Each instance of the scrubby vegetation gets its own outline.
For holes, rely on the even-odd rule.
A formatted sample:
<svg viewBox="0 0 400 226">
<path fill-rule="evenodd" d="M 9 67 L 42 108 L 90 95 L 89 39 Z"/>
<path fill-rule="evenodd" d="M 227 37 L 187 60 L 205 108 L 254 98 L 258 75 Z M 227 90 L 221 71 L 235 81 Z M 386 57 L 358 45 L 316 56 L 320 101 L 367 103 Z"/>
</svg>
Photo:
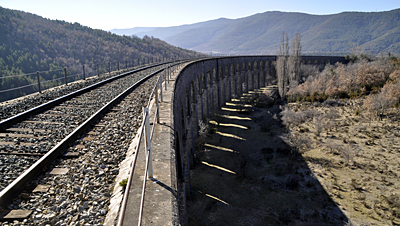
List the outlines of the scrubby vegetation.
<svg viewBox="0 0 400 226">
<path fill-rule="evenodd" d="M 369 60 L 359 57 L 357 61 L 348 63 L 347 65 L 339 63 L 334 65 L 327 65 L 320 73 L 316 67 L 302 65 L 302 70 L 310 74 L 306 77 L 303 77 L 303 83 L 299 84 L 292 84 L 287 94 L 287 100 L 290 102 L 323 102 L 330 99 L 352 99 L 361 97 L 365 98 L 363 109 L 367 112 L 369 117 L 373 117 L 382 116 L 386 110 L 393 106 L 397 105 L 400 97 L 400 61 L 392 57 L 379 57 Z"/>
<path fill-rule="evenodd" d="M 346 65 L 340 64 L 326 66 L 320 73 L 315 67 L 309 76 L 304 78 L 303 83 L 290 87 L 287 97 L 288 102 L 280 114 L 282 123 L 287 129 L 287 134 L 282 137 L 287 145 L 297 148 L 304 144 L 312 143 L 301 152 L 311 170 L 318 176 L 319 181 L 337 204 L 350 218 L 347 225 L 357 225 L 362 222 L 366 225 L 372 224 L 385 225 L 400 225 L 400 218 L 397 205 L 399 184 L 396 178 L 400 172 L 397 166 L 397 160 L 399 153 L 399 138 L 398 130 L 400 114 L 399 108 L 400 88 L 399 72 L 400 67 L 399 60 L 391 56 L 366 59 L 362 57 L 353 57 L 358 59 Z M 309 139 L 295 144 L 285 137 L 305 137 Z"/>
</svg>

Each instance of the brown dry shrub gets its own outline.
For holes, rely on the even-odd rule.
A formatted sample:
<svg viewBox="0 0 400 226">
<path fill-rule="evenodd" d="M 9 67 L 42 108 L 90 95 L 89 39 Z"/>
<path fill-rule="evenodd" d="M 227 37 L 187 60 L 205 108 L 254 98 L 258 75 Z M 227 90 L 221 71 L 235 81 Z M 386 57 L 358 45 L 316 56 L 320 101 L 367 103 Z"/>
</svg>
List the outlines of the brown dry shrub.
<svg viewBox="0 0 400 226">
<path fill-rule="evenodd" d="M 400 77 L 400 69 L 396 69 L 398 70 L 393 71 L 389 76 L 391 80 L 396 81 L 400 81 L 399 79 Z"/>
<path fill-rule="evenodd" d="M 357 82 L 363 87 L 376 85 L 380 85 L 385 83 L 389 76 L 389 75 L 385 69 L 376 65 L 370 64 L 364 64 L 359 67 L 357 71 L 358 76 L 357 77 Z"/>
<path fill-rule="evenodd" d="M 392 63 L 385 58 L 379 58 L 372 61 L 362 60 L 344 65 L 345 64 L 338 63 L 333 66 L 328 64 L 322 72 L 309 75 L 305 81 L 301 84 L 292 84 L 287 94 L 289 101 L 308 101 L 321 100 L 325 100 L 329 98 L 346 98 L 366 95 L 370 90 L 373 93 L 379 93 L 380 88 L 385 84 L 389 77 L 389 74 L 392 81 L 398 81 L 400 77 L 400 69 L 398 68 L 394 71 L 394 67 Z"/>
<path fill-rule="evenodd" d="M 400 84 L 398 83 L 386 83 L 377 95 L 370 95 L 366 98 L 364 102 L 363 107 L 367 112 L 367 116 L 371 118 L 375 116 L 384 114 L 386 110 L 393 106 L 399 102 L 400 94 Z"/>
<path fill-rule="evenodd" d="M 400 97 L 400 84 L 398 83 L 393 83 L 389 82 L 385 84 L 381 90 L 381 94 L 384 99 L 385 97 L 386 103 L 387 101 L 389 105 L 392 105 L 396 103 Z"/>
</svg>

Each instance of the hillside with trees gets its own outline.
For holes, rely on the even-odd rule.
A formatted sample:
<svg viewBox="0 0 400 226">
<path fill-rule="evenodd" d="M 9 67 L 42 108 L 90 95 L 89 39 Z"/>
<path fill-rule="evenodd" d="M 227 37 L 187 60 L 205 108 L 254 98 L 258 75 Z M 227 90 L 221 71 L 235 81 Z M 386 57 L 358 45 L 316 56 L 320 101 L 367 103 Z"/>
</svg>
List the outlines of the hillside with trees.
<svg viewBox="0 0 400 226">
<path fill-rule="evenodd" d="M 142 38 L 116 35 L 106 31 L 94 29 L 75 23 L 70 23 L 63 21 L 46 19 L 37 15 L 0 7 L 0 90 L 31 84 L 36 80 L 36 71 L 58 70 L 68 67 L 68 74 L 82 72 L 82 64 L 89 70 L 97 70 L 96 65 L 99 64 L 99 72 L 108 72 L 108 63 L 115 70 L 118 60 L 124 68 L 128 62 L 130 66 L 134 63 L 167 59 L 192 57 L 197 53 L 172 46 L 161 40 L 146 36 Z M 44 80 L 54 79 L 55 74 L 40 74 Z M 24 74 L 35 73 L 31 76 L 20 76 L 11 78 L 10 76 Z"/>
<path fill-rule="evenodd" d="M 400 55 L 400 8 L 391 11 L 379 12 L 346 12 L 329 15 L 313 15 L 302 13 L 282 12 L 274 11 L 256 14 L 251 16 L 237 19 L 228 19 L 224 18 L 198 23 L 173 27 L 140 29 L 111 30 L 118 34 L 134 34 L 139 36 L 148 35 L 160 38 L 174 45 L 203 52 L 213 52 L 231 54 L 275 54 L 279 47 L 279 42 L 282 31 L 286 31 L 290 37 L 294 37 L 296 33 L 300 31 L 302 35 L 303 54 L 344 55 L 348 53 L 350 44 L 358 45 L 366 52 L 373 55 L 377 55 L 382 52 Z"/>
</svg>

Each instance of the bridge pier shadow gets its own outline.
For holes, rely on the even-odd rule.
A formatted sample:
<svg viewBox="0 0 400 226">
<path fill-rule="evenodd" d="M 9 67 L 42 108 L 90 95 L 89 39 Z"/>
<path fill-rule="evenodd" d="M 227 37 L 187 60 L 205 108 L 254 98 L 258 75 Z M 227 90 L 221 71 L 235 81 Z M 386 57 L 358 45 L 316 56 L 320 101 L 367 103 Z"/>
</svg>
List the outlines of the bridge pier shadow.
<svg viewBox="0 0 400 226">
<path fill-rule="evenodd" d="M 348 219 L 319 182 L 317 177 L 310 169 L 302 156 L 291 153 L 290 148 L 281 137 L 286 130 L 281 123 L 279 106 L 275 105 L 268 108 L 257 108 L 248 104 L 242 99 L 229 101 L 223 107 L 207 119 L 208 133 L 200 138 L 195 142 L 194 161 L 191 171 L 191 193 L 188 197 L 188 213 L 189 225 L 345 225 Z"/>
</svg>

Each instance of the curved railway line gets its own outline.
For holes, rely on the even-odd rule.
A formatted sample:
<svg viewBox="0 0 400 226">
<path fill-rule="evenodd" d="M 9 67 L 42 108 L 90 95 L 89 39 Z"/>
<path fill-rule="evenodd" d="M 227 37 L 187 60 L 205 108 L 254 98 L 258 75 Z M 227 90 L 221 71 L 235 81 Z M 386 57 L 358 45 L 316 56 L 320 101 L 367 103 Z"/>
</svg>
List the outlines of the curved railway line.
<svg viewBox="0 0 400 226">
<path fill-rule="evenodd" d="M 23 221 L 35 224 L 66 225 L 73 223 L 87 223 L 94 225 L 103 223 L 107 211 L 109 200 L 115 177 L 118 173 L 118 165 L 124 158 L 130 142 L 141 124 L 142 116 L 142 107 L 146 105 L 150 94 L 159 76 L 153 76 L 160 73 L 166 69 L 164 63 L 135 70 L 118 75 L 32 108 L 0 122 L 0 205 L 3 211 L 7 210 L 3 215 L 7 214 L 11 210 L 16 209 L 29 214 L 29 218 Z M 11 222 L 18 217 L 9 218 Z"/>
</svg>

